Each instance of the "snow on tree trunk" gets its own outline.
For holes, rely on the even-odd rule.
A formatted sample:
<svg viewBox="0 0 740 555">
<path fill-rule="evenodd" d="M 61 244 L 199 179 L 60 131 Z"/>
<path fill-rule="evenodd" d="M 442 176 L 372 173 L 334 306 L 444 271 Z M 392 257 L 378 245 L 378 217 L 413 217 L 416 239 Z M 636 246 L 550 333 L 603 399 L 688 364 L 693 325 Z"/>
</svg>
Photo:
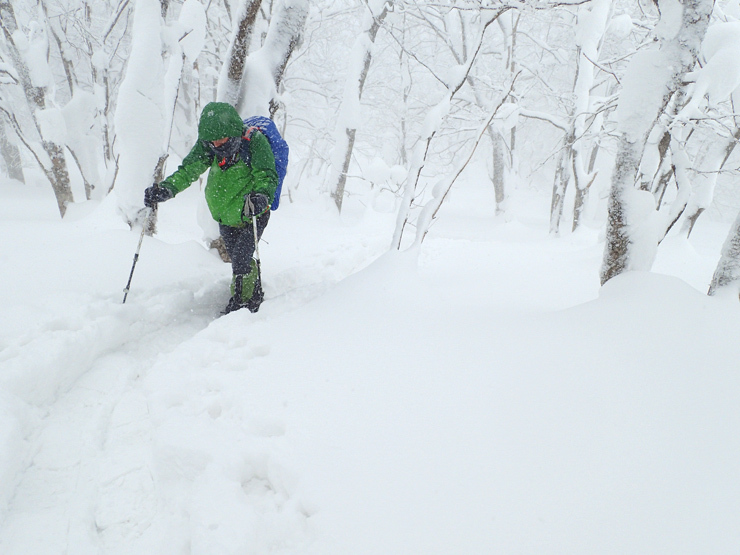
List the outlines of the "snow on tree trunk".
<svg viewBox="0 0 740 555">
<path fill-rule="evenodd" d="M 723 140 L 717 140 L 710 145 L 710 149 L 702 163 L 702 171 L 697 173 L 693 179 L 693 190 L 684 214 L 684 221 L 681 231 L 688 239 L 698 218 L 709 206 L 713 199 L 715 187 L 719 173 L 724 166 L 740 139 L 740 129 L 736 129 L 732 136 Z"/>
<path fill-rule="evenodd" d="M 134 222 L 143 204 L 143 190 L 152 184 L 155 178 L 154 172 L 163 151 L 166 118 L 163 113 L 164 103 L 164 70 L 162 56 L 161 29 L 161 6 L 158 0 L 136 0 L 133 17 L 131 50 L 125 76 L 119 90 L 118 103 L 114 118 L 116 134 L 115 146 L 119 157 L 119 171 L 115 188 L 117 194 L 119 209 L 128 223 Z"/>
<path fill-rule="evenodd" d="M 10 142 L 8 132 L 2 118 L 0 116 L 0 155 L 4 164 L 7 174 L 11 178 L 24 183 L 24 177 L 20 152 L 17 146 Z"/>
<path fill-rule="evenodd" d="M 420 246 L 427 234 L 433 221 L 454 184 L 472 158 L 485 132 L 490 128 L 494 118 L 502 106 L 513 89 L 515 82 L 512 81 L 510 88 L 490 114 L 488 118 L 478 131 L 477 138 L 472 147 L 468 155 L 460 161 L 454 169 L 452 173 L 441 179 L 433 188 L 431 200 L 425 204 L 417 221 L 416 232 L 416 237 L 412 248 L 416 248 Z"/>
<path fill-rule="evenodd" d="M 658 244 L 666 230 L 657 231 L 653 217 L 655 210 L 655 200 L 651 192 L 639 190 L 635 187 L 641 160 L 650 130 L 681 85 L 682 78 L 693 66 L 707 28 L 713 5 L 712 0 L 663 0 L 659 2 L 661 19 L 656 31 L 661 41 L 658 46 L 640 51 L 631 60 L 624 80 L 617 111 L 619 138 L 610 194 L 606 244 L 601 272 L 601 284 L 626 270 L 649 270 L 654 260 Z"/>
<path fill-rule="evenodd" d="M 602 41 L 611 12 L 611 0 L 596 0 L 590 4 L 579 7 L 575 29 L 576 48 L 576 73 L 573 86 L 573 104 L 570 116 L 570 124 L 564 135 L 563 148 L 556 167 L 550 213 L 550 233 L 557 235 L 560 231 L 561 222 L 564 213 L 566 193 L 572 176 L 576 190 L 573 211 L 573 230 L 577 229 L 588 189 L 595 177 L 588 172 L 584 153 L 587 147 L 584 137 L 588 127 L 587 120 L 591 111 L 591 93 L 594 83 L 594 63 L 598 61 Z"/>
<path fill-rule="evenodd" d="M 576 79 L 574 86 L 574 105 L 573 138 L 571 153 L 572 166 L 575 189 L 575 197 L 572 228 L 575 232 L 579 225 L 588 190 L 596 177 L 588 171 L 585 152 L 589 148 L 584 139 L 587 129 L 587 119 L 592 107 L 591 93 L 594 83 L 594 63 L 598 61 L 602 41 L 612 12 L 612 0 L 594 0 L 588 7 L 584 6 L 579 7 L 577 29 L 576 27 L 577 59 Z"/>
<path fill-rule="evenodd" d="M 708 295 L 714 295 L 723 289 L 733 291 L 737 297 L 740 292 L 740 213 L 731 228 L 723 247 L 720 260 L 714 274 L 708 291 Z"/>
<path fill-rule="evenodd" d="M 186 73 L 192 73 L 193 64 L 202 51 L 204 45 L 206 24 L 206 15 L 202 4 L 196 0 L 185 0 L 182 6 L 178 20 L 170 26 L 176 33 L 169 33 L 179 40 L 171 40 L 168 45 L 169 61 L 164 78 L 163 112 L 166 132 L 163 136 L 162 155 L 158 161 L 155 171 L 155 181 L 159 182 L 166 177 L 165 167 L 171 145 L 176 111 L 183 86 L 184 77 Z"/>
<path fill-rule="evenodd" d="M 243 115 L 269 115 L 272 119 L 279 104 L 278 93 L 287 64 L 292 54 L 301 42 L 310 4 L 309 0 L 282 0 L 274 9 L 265 41 L 261 48 L 249 56 L 246 61 L 237 108 Z"/>
<path fill-rule="evenodd" d="M 384 0 L 375 0 L 368 4 L 362 31 L 355 41 L 350 58 L 347 78 L 345 83 L 344 94 L 339 110 L 335 134 L 335 144 L 331 161 L 331 169 L 329 176 L 331 195 L 339 211 L 341 212 L 348 170 L 350 164 L 361 111 L 360 106 L 363 90 L 372 59 L 372 52 L 376 37 L 382 23 L 392 6 L 392 2 Z"/>
<path fill-rule="evenodd" d="M 489 133 L 492 143 L 492 152 L 493 182 L 496 205 L 496 214 L 502 214 L 506 209 L 506 205 L 505 172 L 506 168 L 504 152 L 504 139 L 500 132 L 489 126 Z"/>
<path fill-rule="evenodd" d="M 233 42 L 238 44 L 230 47 L 227 63 L 219 80 L 217 97 L 219 101 L 227 102 L 235 106 L 238 112 L 244 116 L 253 115 L 263 115 L 273 117 L 279 88 L 288 61 L 301 40 L 310 5 L 309 0 L 283 0 L 274 7 L 270 24 L 264 43 L 260 49 L 247 55 L 249 36 L 253 31 L 254 21 L 250 10 L 259 10 L 260 2 L 248 1 L 244 6 L 244 10 L 237 20 L 244 24 L 243 36 L 240 31 L 236 33 Z M 204 240 L 215 247 L 221 243 L 218 228 L 202 209 L 198 219 L 204 233 Z"/>
<path fill-rule="evenodd" d="M 680 110 L 678 117 L 682 122 L 691 119 L 711 120 L 715 117 L 701 108 L 717 104 L 729 98 L 732 112 L 736 113 L 740 100 L 740 65 L 737 53 L 740 48 L 740 22 L 715 22 L 707 31 L 701 47 L 701 52 L 705 62 L 702 67 L 692 72 L 689 79 L 694 82 L 688 89 L 691 98 Z M 695 165 L 698 169 L 694 177 L 694 190 L 686 208 L 684 225 L 681 232 L 688 237 L 697 219 L 711 203 L 718 173 L 724 166 L 740 138 L 740 129 L 737 116 L 732 115 L 734 127 L 730 128 L 723 122 L 717 127 L 722 130 L 719 138 L 711 143 L 696 159 Z"/>
<path fill-rule="evenodd" d="M 429 150 L 432 141 L 449 113 L 451 104 L 457 93 L 467 81 L 473 64 L 481 47 L 487 28 L 510 8 L 506 7 L 486 15 L 473 42 L 474 47 L 468 59 L 454 71 L 450 73 L 451 81 L 446 84 L 447 92 L 439 102 L 432 109 L 428 110 L 420 139 L 412 154 L 411 162 L 404 185 L 404 190 L 401 204 L 397 213 L 396 224 L 390 248 L 400 250 L 405 228 L 410 218 L 412 205 L 416 196 L 419 183 Z M 417 228 L 417 238 L 419 232 Z"/>
<path fill-rule="evenodd" d="M 74 201 L 63 145 L 65 134 L 63 118 L 59 109 L 48 105 L 47 96 L 53 87 L 54 79 L 45 54 L 48 49 L 48 41 L 44 32 L 37 28 L 28 36 L 19 36 L 22 32 L 18 27 L 12 5 L 4 2 L 0 7 L 0 26 L 23 91 L 36 131 L 40 137 L 43 153 L 35 151 L 28 140 L 24 138 L 24 132 L 14 115 L 4 111 L 19 138 L 31 152 L 52 186 L 61 216 L 65 215 L 67 204 Z M 16 38 L 22 38 L 23 49 L 16 42 Z"/>
<path fill-rule="evenodd" d="M 560 225 L 564 209 L 565 197 L 571 177 L 571 164 L 569 163 L 573 155 L 573 145 L 575 134 L 574 124 L 570 126 L 564 137 L 562 150 L 558 159 L 554 179 L 550 211 L 550 233 L 556 235 L 559 233 Z"/>
<path fill-rule="evenodd" d="M 236 107 L 239 102 L 239 95 L 247 57 L 256 19 L 261 5 L 261 0 L 245 0 L 242 4 L 235 20 L 237 22 L 235 32 L 229 48 L 219 81 L 217 96 L 219 102 L 226 102 Z"/>
</svg>

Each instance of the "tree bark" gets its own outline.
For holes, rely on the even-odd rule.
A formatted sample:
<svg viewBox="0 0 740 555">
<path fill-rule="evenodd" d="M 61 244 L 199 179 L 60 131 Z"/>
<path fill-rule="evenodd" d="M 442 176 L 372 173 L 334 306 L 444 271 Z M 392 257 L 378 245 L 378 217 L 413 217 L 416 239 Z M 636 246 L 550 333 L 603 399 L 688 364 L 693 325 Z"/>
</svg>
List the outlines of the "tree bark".
<svg viewBox="0 0 740 555">
<path fill-rule="evenodd" d="M 4 163 L 8 176 L 13 179 L 24 182 L 24 177 L 22 169 L 22 163 L 19 150 L 8 138 L 8 133 L 4 121 L 0 117 L 0 155 Z"/>
<path fill-rule="evenodd" d="M 715 271 L 708 291 L 708 295 L 713 296 L 721 289 L 731 287 L 739 288 L 740 282 L 740 215 L 738 215 L 729 233 L 722 250 L 721 258 Z"/>
<path fill-rule="evenodd" d="M 0 7 L 0 29 L 4 34 L 12 62 L 20 79 L 22 88 L 27 102 L 30 113 L 40 137 L 42 147 L 48 157 L 48 162 L 44 161 L 37 153 L 32 153 L 52 186 L 61 216 L 65 216 L 67 204 L 74 201 L 63 146 L 44 139 L 39 125 L 36 119 L 36 110 L 46 109 L 46 88 L 34 86 L 31 80 L 29 69 L 15 43 L 12 35 L 18 28 L 13 9 L 11 3 L 3 3 Z M 16 133 L 23 134 L 23 130 L 19 126 L 13 125 Z M 29 143 L 24 140 L 24 144 L 30 149 Z"/>
<path fill-rule="evenodd" d="M 550 213 L 550 233 L 554 235 L 559 234 L 561 221 L 563 214 L 565 197 L 571 176 L 571 166 L 570 161 L 573 157 L 573 144 L 575 135 L 575 131 L 572 125 L 565 135 L 563 149 L 559 157 L 554 179 Z"/>
<path fill-rule="evenodd" d="M 276 96 L 281 84 L 288 63 L 294 51 L 300 44 L 309 9 L 309 0 L 284 0 L 274 7 L 268 32 L 264 43 L 260 49 L 252 54 L 246 62 L 237 100 L 234 104 L 241 113 L 256 114 L 268 113 L 273 118 L 278 104 Z M 250 72 L 254 71 L 252 64 L 255 68 L 268 67 L 272 78 L 272 83 L 255 82 L 249 80 Z"/>
<path fill-rule="evenodd" d="M 740 128 L 736 128 L 731 138 L 722 141 L 718 141 L 711 146 L 707 156 L 708 160 L 698 186 L 695 186 L 684 216 L 684 222 L 681 231 L 689 238 L 696 222 L 700 216 L 711 204 L 718 175 L 726 163 L 729 157 L 734 150 L 740 137 Z"/>
<path fill-rule="evenodd" d="M 653 196 L 650 192 L 636 190 L 637 176 L 647 139 L 654 123 L 663 112 L 674 94 L 681 88 L 683 75 L 693 67 L 706 31 L 713 6 L 712 0 L 682 0 L 683 9 L 681 24 L 675 36 L 662 42 L 658 50 L 648 50 L 638 53 L 631 63 L 627 73 L 631 80 L 626 82 L 621 95 L 618 111 L 620 122 L 620 136 L 612 179 L 607 230 L 607 238 L 601 272 L 601 284 L 626 270 L 649 270 L 654 259 L 657 246 L 663 235 L 657 236 L 650 232 L 643 218 L 650 218 L 640 207 L 645 198 L 638 194 Z M 655 78 L 663 80 L 663 88 L 653 88 L 660 97 L 642 94 L 639 80 L 634 78 L 637 74 L 630 75 L 630 69 L 638 70 L 650 67 L 665 74 Z M 632 102 L 641 95 L 641 103 Z"/>
<path fill-rule="evenodd" d="M 338 210 L 341 213 L 348 171 L 352 156 L 356 133 L 356 125 L 348 125 L 348 120 L 343 116 L 356 118 L 356 114 L 344 114 L 348 107 L 359 106 L 372 59 L 372 49 L 382 22 L 392 7 L 392 2 L 386 2 L 381 11 L 377 16 L 370 11 L 364 30 L 356 40 L 354 49 L 364 49 L 361 66 L 357 68 L 350 68 L 345 89 L 345 94 L 339 110 L 340 114 L 336 136 L 337 140 L 334 151 L 332 179 L 334 183 L 331 187 L 331 195 L 334 200 Z M 372 9 L 368 5 L 368 10 Z"/>
<path fill-rule="evenodd" d="M 239 93 L 245 70 L 245 66 L 255 22 L 261 5 L 261 0 L 247 0 L 237 24 L 237 28 L 227 55 L 226 70 L 226 77 L 218 84 L 218 101 L 227 102 L 235 106 L 239 103 Z"/>
</svg>

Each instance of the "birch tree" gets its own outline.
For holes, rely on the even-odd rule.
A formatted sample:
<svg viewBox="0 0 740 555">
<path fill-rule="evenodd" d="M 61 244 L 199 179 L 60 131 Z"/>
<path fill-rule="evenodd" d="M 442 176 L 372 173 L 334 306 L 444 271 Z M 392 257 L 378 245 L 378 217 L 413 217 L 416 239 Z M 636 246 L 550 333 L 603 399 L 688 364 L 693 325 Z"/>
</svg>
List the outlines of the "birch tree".
<svg viewBox="0 0 740 555">
<path fill-rule="evenodd" d="M 373 0 L 367 2 L 363 25 L 352 50 L 342 101 L 339 110 L 335 134 L 335 143 L 331 160 L 330 185 L 331 195 L 339 211 L 341 212 L 348 172 L 352 156 L 361 111 L 360 104 L 365 83 L 371 64 L 374 43 L 379 30 L 393 3 L 386 0 Z"/>
<path fill-rule="evenodd" d="M 161 40 L 161 5 L 158 0 L 136 0 L 133 13 L 132 38 L 131 48 L 125 77 L 121 85 L 115 114 L 116 148 L 120 168 L 116 186 L 119 207 L 125 220 L 130 223 L 136 221 L 142 205 L 144 189 L 157 180 L 157 170 L 161 158 L 165 153 L 163 148 L 165 133 L 164 96 L 164 64 L 161 54 L 163 47 Z"/>
<path fill-rule="evenodd" d="M 217 99 L 221 102 L 226 102 L 235 106 L 239 103 L 242 80 L 245 72 L 245 65 L 255 27 L 255 23 L 263 0 L 245 0 L 240 6 L 235 18 L 236 24 L 233 37 L 226 55 L 226 60 L 223 67 L 219 83 Z"/>
<path fill-rule="evenodd" d="M 63 143 L 64 122 L 60 112 L 55 105 L 52 95 L 53 89 L 53 78 L 45 54 L 48 49 L 48 40 L 43 24 L 36 23 L 27 36 L 19 27 L 13 7 L 9 2 L 3 1 L 0 5 L 0 29 L 9 58 L 14 70 L 14 79 L 18 82 L 25 98 L 27 112 L 33 128 L 28 129 L 14 112 L 0 106 L 0 116 L 5 118 L 4 124 L 9 125 L 23 144 L 33 157 L 51 185 L 55 195 L 60 215 L 64 216 L 68 204 L 74 201 Z"/>
<path fill-rule="evenodd" d="M 713 5 L 710 0 L 664 0 L 657 3 L 662 14 L 656 31 L 659 41 L 655 47 L 638 52 L 632 59 L 625 77 L 617 111 L 619 137 L 610 193 L 606 244 L 601 272 L 601 284 L 626 270 L 649 270 L 652 265 L 659 242 L 666 233 L 665 218 L 660 222 L 656 217 L 656 203 L 652 192 L 639 189 L 640 178 L 638 174 L 649 134 L 660 116 L 664 114 L 670 103 L 680 105 L 682 79 L 693 66 L 698 55 L 701 42 L 706 32 Z M 677 141 L 672 137 L 678 155 L 676 179 L 686 203 L 685 155 Z"/>
<path fill-rule="evenodd" d="M 587 151 L 589 147 L 586 136 L 589 116 L 593 117 L 592 109 L 591 91 L 594 85 L 595 66 L 600 56 L 600 47 L 610 16 L 612 0 L 595 0 L 578 8 L 575 30 L 576 42 L 576 74 L 573 87 L 573 104 L 570 116 L 570 123 L 563 139 L 563 147 L 556 169 L 551 206 L 550 221 L 550 231 L 554 234 L 559 233 L 567 190 L 572 176 L 575 189 L 572 230 L 577 230 L 588 190 L 596 176 L 589 169 Z"/>
<path fill-rule="evenodd" d="M 707 295 L 713 296 L 722 290 L 732 291 L 737 298 L 740 293 L 740 213 L 732 226 L 721 252 L 721 256 L 712 278 Z"/>
<path fill-rule="evenodd" d="M 433 109 L 428 111 L 422 131 L 422 135 L 412 155 L 404 187 L 403 197 L 397 214 L 396 225 L 392 241 L 392 248 L 400 249 L 405 227 L 409 222 L 411 207 L 417 195 L 422 170 L 425 166 L 432 142 L 450 111 L 451 103 L 468 79 L 471 69 L 482 46 L 486 31 L 490 25 L 496 21 L 500 15 L 508 11 L 509 7 L 503 7 L 497 10 L 481 10 L 480 15 L 481 19 L 479 28 L 471 45 L 470 53 L 467 60 L 454 71 L 450 72 L 449 80 L 444 82 L 446 91 Z"/>
<path fill-rule="evenodd" d="M 300 43 L 309 8 L 309 0 L 282 0 L 274 6 L 267 34 L 261 47 L 250 53 L 250 45 L 254 32 L 256 19 L 260 11 L 261 0 L 246 0 L 237 18 L 238 24 L 221 75 L 218 87 L 218 100 L 234 105 L 240 113 L 266 115 L 274 116 L 278 103 L 278 91 L 288 62 L 292 54 Z"/>
<path fill-rule="evenodd" d="M 679 115 L 684 119 L 690 120 L 695 127 L 704 127 L 708 137 L 696 158 L 692 192 L 684 216 L 684 221 L 681 232 L 688 238 L 699 216 L 711 205 L 719 173 L 724 167 L 740 139 L 740 119 L 737 115 L 737 109 L 740 104 L 740 65 L 735 61 L 740 47 L 740 22 L 719 22 L 710 26 L 702 45 L 703 66 L 687 77 L 693 84 L 689 90 L 690 99 Z"/>
<path fill-rule="evenodd" d="M 7 175 L 12 179 L 24 182 L 24 177 L 22 169 L 22 162 L 20 152 L 16 145 L 11 142 L 9 138 L 9 134 L 5 124 L 4 119 L 0 117 L 0 156 Z"/>
<path fill-rule="evenodd" d="M 244 114 L 269 115 L 273 120 L 280 105 L 280 88 L 289 60 L 301 43 L 310 5 L 309 0 L 282 0 L 274 6 L 270 24 L 263 45 L 249 57 L 245 64 L 245 71 L 242 81 L 237 109 Z"/>
</svg>

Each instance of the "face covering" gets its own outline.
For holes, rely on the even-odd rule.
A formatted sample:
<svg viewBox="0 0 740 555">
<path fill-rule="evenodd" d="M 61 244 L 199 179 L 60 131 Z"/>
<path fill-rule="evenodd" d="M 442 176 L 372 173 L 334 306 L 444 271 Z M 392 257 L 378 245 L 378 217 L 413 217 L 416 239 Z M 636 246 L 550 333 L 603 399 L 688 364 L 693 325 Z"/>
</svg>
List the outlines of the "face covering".
<svg viewBox="0 0 740 555">
<path fill-rule="evenodd" d="M 212 143 L 208 143 L 211 150 L 217 158 L 228 159 L 237 154 L 241 145 L 241 137 L 231 137 L 222 145 L 216 148 Z"/>
</svg>

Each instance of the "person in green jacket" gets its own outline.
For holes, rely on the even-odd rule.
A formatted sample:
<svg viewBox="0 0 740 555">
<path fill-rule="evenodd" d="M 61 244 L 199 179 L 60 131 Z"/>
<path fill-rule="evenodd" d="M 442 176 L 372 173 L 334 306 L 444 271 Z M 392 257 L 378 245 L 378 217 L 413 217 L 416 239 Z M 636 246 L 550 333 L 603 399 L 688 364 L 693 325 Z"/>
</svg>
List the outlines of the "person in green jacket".
<svg viewBox="0 0 740 555">
<path fill-rule="evenodd" d="M 145 190 L 144 203 L 148 208 L 170 199 L 188 187 L 206 171 L 210 169 L 204 193 L 211 215 L 219 224 L 220 232 L 232 262 L 231 297 L 223 313 L 227 313 L 245 307 L 256 313 L 264 298 L 258 264 L 253 258 L 255 247 L 269 221 L 271 204 L 277 188 L 278 181 L 273 153 L 267 138 L 257 130 L 247 130 L 235 108 L 228 103 L 212 102 L 204 107 L 199 121 L 197 142 L 175 172 L 158 184 L 153 185 Z M 255 239 L 252 218 L 256 218 L 257 237 Z"/>
</svg>

